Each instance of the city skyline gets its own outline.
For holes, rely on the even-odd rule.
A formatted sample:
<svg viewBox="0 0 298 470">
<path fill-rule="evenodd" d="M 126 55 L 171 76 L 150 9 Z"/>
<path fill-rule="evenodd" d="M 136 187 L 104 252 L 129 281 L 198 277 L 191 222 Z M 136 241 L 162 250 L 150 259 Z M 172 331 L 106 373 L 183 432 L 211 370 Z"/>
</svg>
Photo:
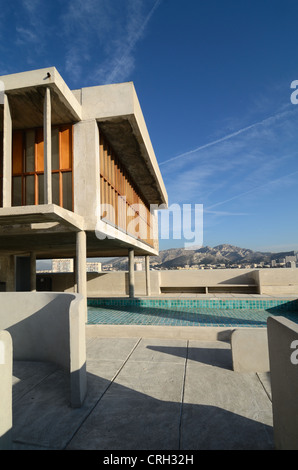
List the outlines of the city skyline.
<svg viewBox="0 0 298 470">
<path fill-rule="evenodd" d="M 292 97 L 295 89 L 290 86 L 298 78 L 297 43 L 297 22 L 298 4 L 292 0 L 257 0 L 235 2 L 231 0 L 191 1 L 186 5 L 177 0 L 113 0 L 77 0 L 69 1 L 17 0 L 13 3 L 3 2 L 0 20 L 2 34 L 0 68 L 1 75 L 55 65 L 72 89 L 109 83 L 133 81 L 139 97 L 156 155 L 169 196 L 169 204 L 202 204 L 204 219 L 203 244 L 213 246 L 223 243 L 264 251 L 286 251 L 298 249 L 298 221 L 296 215 L 298 164 L 298 107 Z M 160 240 L 160 250 L 183 246 L 185 239 L 175 239 L 172 233 L 168 240 Z"/>
</svg>

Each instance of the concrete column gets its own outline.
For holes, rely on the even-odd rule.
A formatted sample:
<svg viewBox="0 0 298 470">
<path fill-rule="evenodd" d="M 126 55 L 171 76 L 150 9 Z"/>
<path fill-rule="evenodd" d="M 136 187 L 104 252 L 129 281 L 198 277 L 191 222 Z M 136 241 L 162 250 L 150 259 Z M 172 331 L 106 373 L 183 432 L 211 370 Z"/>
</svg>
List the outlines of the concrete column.
<svg viewBox="0 0 298 470">
<path fill-rule="evenodd" d="M 150 257 L 151 256 L 147 255 L 145 257 L 145 268 L 146 286 L 146 295 L 149 296 L 151 295 L 150 275 Z"/>
<path fill-rule="evenodd" d="M 10 255 L 8 256 L 7 265 L 7 272 L 6 291 L 9 292 L 15 292 L 16 288 L 15 273 L 15 257 L 14 255 Z"/>
<path fill-rule="evenodd" d="M 129 292 L 129 296 L 130 298 L 134 298 L 135 290 L 135 286 L 134 267 L 134 251 L 133 249 L 129 249 Z"/>
<path fill-rule="evenodd" d="M 12 181 L 12 121 L 10 107 L 7 95 L 4 93 L 4 102 L 3 125 L 3 207 L 11 207 Z"/>
<path fill-rule="evenodd" d="M 46 88 L 46 91 L 44 101 L 44 204 L 52 204 L 52 168 L 51 161 L 52 157 L 51 140 L 51 95 L 50 88 Z"/>
<path fill-rule="evenodd" d="M 85 315 L 87 321 L 87 268 L 86 261 L 87 255 L 86 236 L 86 232 L 81 231 L 76 234 L 76 264 L 75 268 L 76 272 L 76 277 L 77 293 L 82 295 L 85 299 L 86 310 Z"/>
<path fill-rule="evenodd" d="M 30 280 L 31 290 L 32 292 L 36 292 L 36 254 L 34 253 L 30 253 Z"/>
<path fill-rule="evenodd" d="M 73 275 L 74 273 L 73 280 L 73 284 L 74 282 L 73 288 L 73 292 L 76 293 L 77 293 L 77 260 L 75 256 L 73 264 Z"/>
</svg>

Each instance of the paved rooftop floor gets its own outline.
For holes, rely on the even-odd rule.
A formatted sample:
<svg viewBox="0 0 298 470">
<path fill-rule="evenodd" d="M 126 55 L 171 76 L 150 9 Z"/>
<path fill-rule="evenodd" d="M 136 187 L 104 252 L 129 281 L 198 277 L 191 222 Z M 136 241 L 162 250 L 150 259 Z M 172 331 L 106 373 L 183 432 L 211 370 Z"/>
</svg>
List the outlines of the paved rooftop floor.
<svg viewBox="0 0 298 470">
<path fill-rule="evenodd" d="M 51 450 L 56 449 L 79 450 L 149 450 L 154 451 L 173 450 L 218 450 L 273 449 L 273 437 L 270 380 L 267 374 L 233 372 L 230 343 L 221 341 L 204 341 L 181 339 L 133 338 L 105 338 L 93 337 L 87 339 L 88 394 L 83 406 L 77 410 L 69 407 L 69 380 L 66 374 L 51 364 L 19 362 L 14 363 L 13 410 L 13 450 Z"/>
</svg>

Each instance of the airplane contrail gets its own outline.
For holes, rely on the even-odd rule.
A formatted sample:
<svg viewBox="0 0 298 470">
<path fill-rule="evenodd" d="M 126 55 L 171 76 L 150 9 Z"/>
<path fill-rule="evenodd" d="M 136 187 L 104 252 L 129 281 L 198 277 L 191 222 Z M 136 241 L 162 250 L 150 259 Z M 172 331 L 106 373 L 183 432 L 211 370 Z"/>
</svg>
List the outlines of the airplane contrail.
<svg viewBox="0 0 298 470">
<path fill-rule="evenodd" d="M 298 174 L 298 170 L 296 171 L 291 173 L 280 177 L 276 179 L 269 181 L 266 183 L 262 185 L 260 185 L 247 191 L 243 192 L 223 201 L 221 201 L 206 208 L 206 211 L 214 208 L 236 199 L 256 191 L 263 188 L 280 181 L 288 177 Z"/>
<path fill-rule="evenodd" d="M 219 143 L 221 143 L 237 136 L 247 131 L 259 126 L 267 123 L 281 118 L 285 116 L 292 111 L 284 111 L 268 117 L 258 122 L 246 127 L 239 130 L 226 136 L 209 143 L 205 144 L 194 149 L 181 154 L 159 163 L 159 165 L 163 165 L 173 161 L 190 155 L 197 152 L 213 146 Z"/>
<path fill-rule="evenodd" d="M 159 6 L 163 0 L 157 0 L 154 4 L 152 8 L 144 20 L 141 26 L 131 39 L 127 45 L 127 47 L 124 53 L 121 57 L 117 58 L 116 64 L 115 66 L 108 76 L 106 80 L 107 83 L 113 82 L 117 76 L 119 72 L 123 67 L 123 63 L 127 58 L 134 48 L 137 43 L 142 37 L 146 27 L 156 10 Z"/>
</svg>

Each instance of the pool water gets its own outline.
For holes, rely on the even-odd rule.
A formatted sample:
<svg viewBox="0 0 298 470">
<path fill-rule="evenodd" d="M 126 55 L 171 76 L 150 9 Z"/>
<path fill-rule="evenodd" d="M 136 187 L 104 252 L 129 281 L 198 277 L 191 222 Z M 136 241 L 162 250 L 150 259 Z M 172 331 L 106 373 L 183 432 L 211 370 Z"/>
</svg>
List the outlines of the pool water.
<svg viewBox="0 0 298 470">
<path fill-rule="evenodd" d="M 267 316 L 283 316 L 298 324 L 298 300 L 286 299 L 261 300 L 241 299 L 226 300 L 210 299 L 203 300 L 199 299 L 119 299 L 88 299 L 88 324 L 115 325 L 163 325 L 184 326 L 253 327 L 267 327 Z"/>
</svg>

